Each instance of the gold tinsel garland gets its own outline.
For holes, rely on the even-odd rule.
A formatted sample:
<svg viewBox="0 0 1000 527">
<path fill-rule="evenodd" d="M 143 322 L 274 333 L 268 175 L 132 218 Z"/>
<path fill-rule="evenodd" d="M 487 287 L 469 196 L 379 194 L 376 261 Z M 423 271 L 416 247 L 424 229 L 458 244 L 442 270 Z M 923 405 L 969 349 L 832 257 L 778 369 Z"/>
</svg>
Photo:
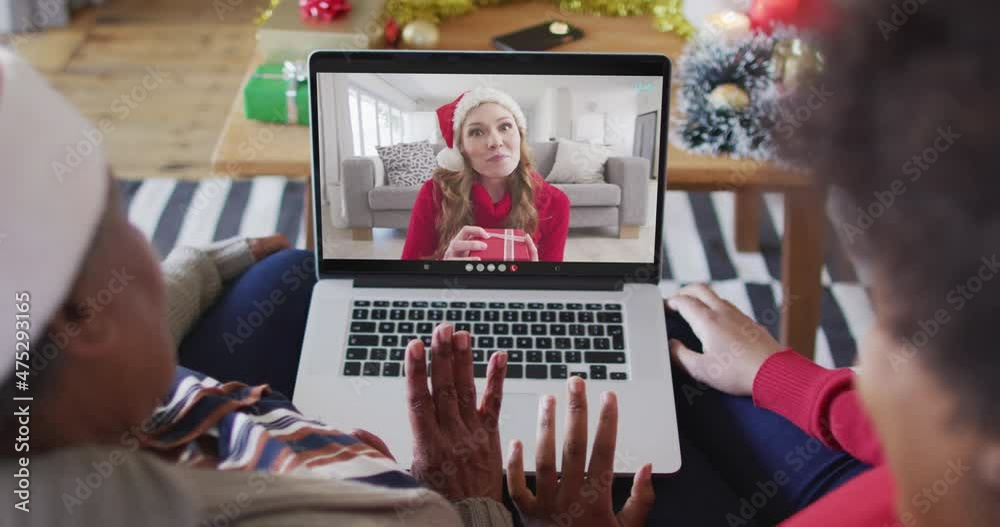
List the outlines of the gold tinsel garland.
<svg viewBox="0 0 1000 527">
<path fill-rule="evenodd" d="M 549 0 L 558 4 L 561 10 L 577 13 L 610 16 L 637 16 L 652 15 L 654 27 L 661 31 L 675 33 L 685 39 L 693 33 L 693 27 L 683 15 L 683 0 Z M 437 23 L 446 18 L 468 13 L 480 6 L 491 6 L 509 4 L 519 0 L 387 0 L 385 11 L 402 26 L 411 21 L 420 19 Z"/>
<path fill-rule="evenodd" d="M 258 26 L 262 25 L 262 24 L 272 17 L 273 11 L 279 4 L 281 0 L 269 0 L 268 5 L 262 9 L 257 15 L 254 20 L 254 24 Z"/>
<path fill-rule="evenodd" d="M 686 39 L 694 33 L 694 27 L 686 18 L 683 13 L 683 0 L 659 0 L 654 2 L 652 7 L 653 23 L 655 28 L 660 31 L 667 32 L 672 32 L 685 39 Z"/>
<path fill-rule="evenodd" d="M 476 9 L 476 4 L 470 0 L 386 0 L 385 5 L 386 20 L 390 17 L 401 27 L 414 20 L 425 20 L 436 24 L 447 18 L 466 14 Z"/>
<path fill-rule="evenodd" d="M 652 0 L 560 0 L 559 5 L 562 10 L 579 13 L 594 15 L 619 16 L 641 16 L 649 13 L 653 2 Z"/>
<path fill-rule="evenodd" d="M 577 13 L 611 16 L 637 16 L 652 15 L 654 27 L 659 31 L 675 33 L 685 39 L 693 33 L 693 27 L 683 14 L 683 0 L 549 0 L 558 4 L 561 10 Z M 469 13 L 481 6 L 485 7 L 513 3 L 520 0 L 386 0 L 384 11 L 387 19 L 391 17 L 401 27 L 414 20 L 425 20 L 436 24 L 444 19 Z M 255 21 L 259 26 L 270 17 L 272 11 L 281 0 L 269 0 L 269 5 L 263 9 Z"/>
</svg>

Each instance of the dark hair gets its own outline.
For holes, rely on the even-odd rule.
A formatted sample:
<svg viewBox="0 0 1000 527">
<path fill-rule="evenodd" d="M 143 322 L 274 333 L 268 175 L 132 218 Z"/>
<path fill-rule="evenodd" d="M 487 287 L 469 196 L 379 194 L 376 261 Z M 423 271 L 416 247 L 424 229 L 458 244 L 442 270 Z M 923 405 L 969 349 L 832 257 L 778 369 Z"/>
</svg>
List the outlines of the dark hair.
<svg viewBox="0 0 1000 527">
<path fill-rule="evenodd" d="M 915 355 L 959 395 L 964 415 L 985 430 L 1000 433 L 993 406 L 1000 398 L 1000 365 L 995 324 L 1000 313 L 1000 271 L 994 268 L 1000 248 L 1000 207 L 996 201 L 1000 182 L 1000 162 L 994 145 L 1000 140 L 1000 73 L 1000 35 L 994 17 L 1000 10 L 987 1 L 847 0 L 836 9 L 836 29 L 823 37 L 824 71 L 801 87 L 794 100 L 803 105 L 814 90 L 830 94 L 818 109 L 810 106 L 812 113 L 782 145 L 784 155 L 809 167 L 845 203 L 833 224 L 848 249 L 874 272 L 879 318 L 908 351 L 889 358 L 899 365 Z"/>
</svg>

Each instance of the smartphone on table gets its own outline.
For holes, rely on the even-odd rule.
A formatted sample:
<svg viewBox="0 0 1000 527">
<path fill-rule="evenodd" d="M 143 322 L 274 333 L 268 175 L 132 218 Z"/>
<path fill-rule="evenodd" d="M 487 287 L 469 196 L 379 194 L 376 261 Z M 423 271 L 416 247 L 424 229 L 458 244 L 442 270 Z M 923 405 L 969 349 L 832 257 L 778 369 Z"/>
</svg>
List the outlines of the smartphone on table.
<svg viewBox="0 0 1000 527">
<path fill-rule="evenodd" d="M 583 31 L 562 20 L 552 20 L 493 38 L 492 43 L 498 49 L 508 51 L 541 51 L 581 39 L 584 35 Z"/>
</svg>

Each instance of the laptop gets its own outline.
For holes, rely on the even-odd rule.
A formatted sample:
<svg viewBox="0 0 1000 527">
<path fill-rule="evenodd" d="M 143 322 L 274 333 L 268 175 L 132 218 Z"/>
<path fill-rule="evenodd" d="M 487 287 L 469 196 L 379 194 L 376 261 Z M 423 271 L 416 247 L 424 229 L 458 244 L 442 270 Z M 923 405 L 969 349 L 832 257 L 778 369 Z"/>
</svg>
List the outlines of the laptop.
<svg viewBox="0 0 1000 527">
<path fill-rule="evenodd" d="M 336 427 L 364 428 L 381 437 L 403 467 L 412 462 L 412 440 L 406 404 L 404 348 L 415 337 L 429 344 L 432 327 L 446 321 L 472 333 L 477 388 L 481 397 L 488 357 L 498 349 L 509 352 L 499 433 L 505 449 L 515 437 L 525 443 L 525 469 L 533 469 L 539 397 L 554 394 L 560 416 L 567 409 L 566 378 L 575 375 L 587 378 L 590 439 L 597 427 L 600 392 L 613 389 L 618 395 L 620 413 L 615 471 L 625 476 L 650 461 L 658 474 L 678 471 L 681 460 L 661 290 L 662 230 L 670 69 L 669 58 L 657 55 L 544 53 L 388 51 L 316 51 L 309 58 L 312 166 L 316 266 L 319 280 L 313 292 L 293 400 L 303 413 Z M 526 259 L 508 239 L 523 242 L 524 231 L 499 229 L 505 248 L 477 261 L 441 259 L 432 255 L 403 259 L 404 248 L 416 228 L 440 228 L 417 225 L 418 195 L 435 168 L 434 154 L 446 147 L 436 110 L 480 86 L 509 95 L 522 110 L 527 150 L 520 152 L 542 178 L 556 173 L 597 177 L 583 182 L 548 182 L 569 200 L 569 226 L 563 246 L 538 252 L 547 258 Z M 553 228 L 548 216 L 538 219 L 538 232 Z M 538 244 L 555 243 L 559 236 L 543 234 Z M 440 216 L 441 210 L 421 211 L 421 215 Z M 561 416 L 557 430 L 560 440 L 564 430 Z"/>
</svg>

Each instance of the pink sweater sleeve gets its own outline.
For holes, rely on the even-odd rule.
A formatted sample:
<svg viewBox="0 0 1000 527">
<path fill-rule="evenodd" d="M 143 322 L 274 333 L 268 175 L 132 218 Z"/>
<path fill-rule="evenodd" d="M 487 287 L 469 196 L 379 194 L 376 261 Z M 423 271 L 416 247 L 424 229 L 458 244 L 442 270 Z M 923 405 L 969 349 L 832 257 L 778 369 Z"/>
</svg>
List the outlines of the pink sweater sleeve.
<svg viewBox="0 0 1000 527">
<path fill-rule="evenodd" d="M 854 385 L 854 373 L 847 369 L 828 369 L 821 367 L 790 350 L 785 350 L 768 358 L 759 370 L 753 385 L 753 399 L 755 404 L 783 416 L 829 447 L 847 452 L 862 461 L 875 465 L 883 463 L 882 448 L 873 425 L 863 409 Z"/>
</svg>

